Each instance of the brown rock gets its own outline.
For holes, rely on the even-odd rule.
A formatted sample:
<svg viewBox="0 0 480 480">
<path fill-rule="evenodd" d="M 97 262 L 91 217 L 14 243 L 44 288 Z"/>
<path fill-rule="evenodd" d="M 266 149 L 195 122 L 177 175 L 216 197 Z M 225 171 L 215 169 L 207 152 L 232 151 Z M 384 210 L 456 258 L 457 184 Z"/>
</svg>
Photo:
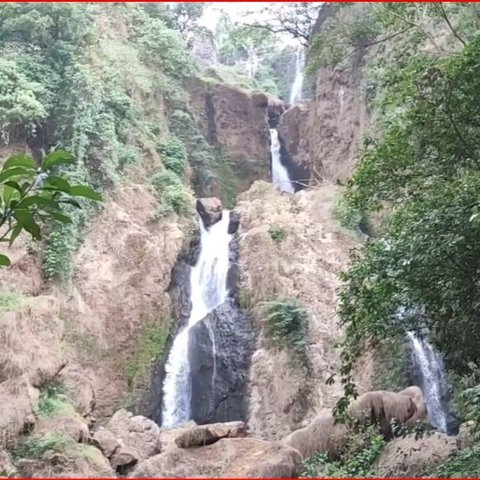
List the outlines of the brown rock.
<svg viewBox="0 0 480 480">
<path fill-rule="evenodd" d="M 120 444 L 111 431 L 105 429 L 101 429 L 96 432 L 93 436 L 93 442 L 102 452 L 107 458 L 110 458 L 118 448 Z"/>
<path fill-rule="evenodd" d="M 457 438 L 438 432 L 430 434 L 425 434 L 423 438 L 416 440 L 414 434 L 403 438 L 397 438 L 388 443 L 378 459 L 376 471 L 380 476 L 393 477 L 418 477 L 427 476 L 450 455 L 458 449 L 456 439 Z"/>
<path fill-rule="evenodd" d="M 87 443 L 90 438 L 89 428 L 84 418 L 79 415 L 72 407 L 71 411 L 61 412 L 51 417 L 41 417 L 38 421 L 36 427 L 36 432 L 54 432 L 69 437 L 76 442 L 80 442 Z"/>
<path fill-rule="evenodd" d="M 110 460 L 112 466 L 115 470 L 122 467 L 129 467 L 134 465 L 138 462 L 139 458 L 137 453 L 138 451 L 134 451 L 127 448 L 121 445 L 114 454 Z"/>
<path fill-rule="evenodd" d="M 0 447 L 10 443 L 13 438 L 28 427 L 35 424 L 35 413 L 37 409 L 39 395 L 39 391 L 31 386 L 27 374 L 20 377 L 10 379 L 0 384 L 0 405 L 2 405 L 0 412 Z"/>
<path fill-rule="evenodd" d="M 15 475 L 17 473 L 15 468 L 12 462 L 9 453 L 4 450 L 0 450 L 0 477 L 11 477 Z"/>
<path fill-rule="evenodd" d="M 216 442 L 223 438 L 237 438 L 246 436 L 246 427 L 244 423 L 240 421 L 233 421 L 235 422 L 220 423 L 197 426 L 180 434 L 175 440 L 176 445 L 180 448 L 188 448 L 208 445 Z"/>
<path fill-rule="evenodd" d="M 214 197 L 204 198 L 197 199 L 196 208 L 199 214 L 202 219 L 204 226 L 208 229 L 212 225 L 221 220 L 223 208 L 222 203 L 218 198 Z"/>
<path fill-rule="evenodd" d="M 67 388 L 71 397 L 76 411 L 85 417 L 90 415 L 95 405 L 95 394 L 93 382 L 87 375 L 85 370 L 82 370 L 78 365 L 68 365 L 66 368 L 62 369 L 59 375 L 59 379 Z"/>
<path fill-rule="evenodd" d="M 264 94 L 251 93 L 231 85 L 215 81 L 208 81 L 198 78 L 191 78 L 187 87 L 190 97 L 190 106 L 198 120 L 198 124 L 203 134 L 210 144 L 220 148 L 228 159 L 235 176 L 235 194 L 247 190 L 256 179 L 270 179 L 270 161 L 268 121 L 266 109 L 268 103 Z M 208 190 L 210 195 L 218 195 L 214 185 Z"/>
<path fill-rule="evenodd" d="M 51 296 L 40 296 L 36 297 L 26 297 L 14 310 L 0 313 L 0 343 L 3 347 L 0 351 L 0 382 L 26 373 L 32 386 L 39 386 L 53 379 L 66 362 L 61 346 L 64 330 L 63 322 L 59 317 L 59 309 L 57 300 Z"/>
<path fill-rule="evenodd" d="M 121 409 L 111 418 L 106 427 L 120 442 L 125 451 L 130 453 L 140 460 L 150 457 L 158 452 L 158 440 L 160 429 L 156 423 L 142 416 L 135 416 L 131 413 Z"/>
<path fill-rule="evenodd" d="M 176 449 L 177 447 L 175 441 L 177 437 L 186 432 L 197 426 L 196 421 L 191 420 L 186 423 L 176 428 L 170 429 L 161 429 L 160 432 L 157 443 L 158 452 L 164 452 L 169 449 L 173 448 Z"/>
<path fill-rule="evenodd" d="M 172 449 L 141 462 L 130 475 L 135 478 L 152 477 L 226 477 L 230 478 L 245 477 L 272 477 L 274 473 L 277 478 L 293 478 L 299 476 L 302 460 L 301 455 L 295 450 L 278 442 L 267 442 L 252 438 L 225 438 L 211 445 L 199 448 L 185 449 Z"/>
</svg>

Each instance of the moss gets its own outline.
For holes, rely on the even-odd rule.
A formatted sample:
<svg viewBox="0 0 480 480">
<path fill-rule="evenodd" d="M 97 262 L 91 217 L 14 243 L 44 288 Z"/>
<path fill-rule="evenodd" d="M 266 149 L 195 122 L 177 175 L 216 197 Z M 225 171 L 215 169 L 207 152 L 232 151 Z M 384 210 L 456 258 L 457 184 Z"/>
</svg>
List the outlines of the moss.
<svg viewBox="0 0 480 480">
<path fill-rule="evenodd" d="M 163 353 L 171 324 L 171 320 L 163 321 L 154 318 L 150 318 L 145 323 L 139 333 L 136 343 L 136 347 L 127 364 L 126 371 L 126 376 L 131 390 L 134 391 L 146 387 L 149 381 L 152 367 L 155 360 Z"/>
<path fill-rule="evenodd" d="M 0 291 L 0 312 L 14 311 L 18 309 L 23 303 L 27 298 L 21 294 L 17 292 L 4 291 Z"/>
</svg>

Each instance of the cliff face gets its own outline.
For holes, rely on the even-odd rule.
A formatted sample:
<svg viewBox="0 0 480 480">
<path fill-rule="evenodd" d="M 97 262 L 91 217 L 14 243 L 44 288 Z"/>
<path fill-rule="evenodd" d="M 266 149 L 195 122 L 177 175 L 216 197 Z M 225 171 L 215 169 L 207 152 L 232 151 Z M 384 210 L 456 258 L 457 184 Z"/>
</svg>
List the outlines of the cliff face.
<svg viewBox="0 0 480 480">
<path fill-rule="evenodd" d="M 315 92 L 312 98 L 300 106 L 295 106 L 289 109 L 280 117 L 279 134 L 285 142 L 287 149 L 297 164 L 307 166 L 315 178 L 344 184 L 351 175 L 356 165 L 356 158 L 361 146 L 362 139 L 369 122 L 364 91 L 362 87 L 363 71 L 362 66 L 346 70 L 322 69 L 317 73 L 315 81 Z"/>
<path fill-rule="evenodd" d="M 338 353 L 334 348 L 334 342 L 339 338 L 340 332 L 335 313 L 336 303 L 336 289 L 339 285 L 338 274 L 347 263 L 347 253 L 354 241 L 342 232 L 331 215 L 331 206 L 336 190 L 332 185 L 325 185 L 317 190 L 299 192 L 293 196 L 279 195 L 269 183 L 257 182 L 251 189 L 240 197 L 239 208 L 241 216 L 241 262 L 243 278 L 242 296 L 252 309 L 260 337 L 252 361 L 250 376 L 250 400 L 249 425 L 254 433 L 264 438 L 280 438 L 294 429 L 321 407 L 333 406 L 342 391 L 338 385 L 328 386 L 324 382 L 338 367 Z M 311 365 L 311 372 L 307 374 L 297 367 L 288 349 L 276 347 L 266 332 L 265 315 L 262 309 L 262 302 L 281 299 L 287 297 L 298 298 L 308 312 L 307 356 Z M 274 232 L 283 232 L 280 239 Z"/>
<path fill-rule="evenodd" d="M 230 180 L 235 183 L 235 195 L 247 190 L 256 179 L 269 179 L 269 166 L 270 162 L 268 120 L 267 113 L 268 100 L 264 94 L 253 94 L 232 86 L 221 83 L 213 79 L 206 79 L 195 77 L 188 82 L 187 88 L 190 98 L 189 105 L 193 112 L 202 133 L 210 144 L 220 150 L 223 154 L 223 167 L 216 171 L 217 177 L 230 176 Z M 212 194 L 219 197 L 220 178 L 213 181 Z"/>
</svg>

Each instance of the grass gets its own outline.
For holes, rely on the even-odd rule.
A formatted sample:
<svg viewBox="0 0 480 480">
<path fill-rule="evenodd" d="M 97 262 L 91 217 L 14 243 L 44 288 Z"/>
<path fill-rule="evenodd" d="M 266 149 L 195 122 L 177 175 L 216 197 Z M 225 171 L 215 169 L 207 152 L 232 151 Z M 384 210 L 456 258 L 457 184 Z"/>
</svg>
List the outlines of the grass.
<svg viewBox="0 0 480 480">
<path fill-rule="evenodd" d="M 26 297 L 18 292 L 4 291 L 0 291 L 0 312 L 14 311 L 18 309 L 26 299 Z"/>
<path fill-rule="evenodd" d="M 64 414 L 75 415 L 75 411 L 66 392 L 66 387 L 61 383 L 51 383 L 42 389 L 39 400 L 38 409 L 40 416 L 51 417 L 60 414 Z"/>
<path fill-rule="evenodd" d="M 65 449 L 66 447 L 73 446 L 75 442 L 71 438 L 64 435 L 59 434 L 36 435 L 32 435 L 28 437 L 16 447 L 12 453 L 13 453 L 14 458 L 19 459 L 21 458 L 26 459 L 41 459 L 48 451 L 60 451 Z"/>
<path fill-rule="evenodd" d="M 286 231 L 283 227 L 277 226 L 271 226 L 269 230 L 270 237 L 277 243 L 279 243 L 285 239 L 286 235 Z"/>
</svg>

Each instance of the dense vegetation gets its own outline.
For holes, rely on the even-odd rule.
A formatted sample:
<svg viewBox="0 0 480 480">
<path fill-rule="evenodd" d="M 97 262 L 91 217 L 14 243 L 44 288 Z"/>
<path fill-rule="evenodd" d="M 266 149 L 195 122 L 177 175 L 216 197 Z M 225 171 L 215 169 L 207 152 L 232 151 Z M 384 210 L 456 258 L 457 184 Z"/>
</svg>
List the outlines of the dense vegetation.
<svg viewBox="0 0 480 480">
<path fill-rule="evenodd" d="M 404 334 L 406 330 L 427 331 L 438 349 L 445 354 L 449 367 L 460 374 L 466 371 L 469 362 L 479 363 L 480 330 L 477 322 L 480 245 L 478 160 L 480 156 L 478 111 L 479 107 L 480 45 L 473 5 L 387 5 L 339 6 L 341 23 L 332 21 L 328 26 L 329 44 L 325 32 L 312 42 L 316 65 L 336 64 L 341 66 L 358 60 L 352 53 L 366 54 L 368 45 L 376 45 L 369 63 L 366 85 L 371 110 L 376 112 L 379 120 L 370 137 L 366 138 L 359 165 L 339 205 L 344 224 L 357 223 L 379 210 L 388 212 L 381 236 L 369 239 L 364 249 L 351 253 L 351 267 L 344 275 L 345 286 L 341 295 L 340 314 L 346 329 L 343 351 L 342 374 L 347 396 L 355 393 L 351 375 L 355 361 L 367 346 L 378 346 L 393 336 Z M 366 15 L 349 15 L 349 9 L 362 9 Z M 443 44 L 439 45 L 440 31 L 444 35 Z M 341 50 L 332 56 L 333 47 Z"/>
</svg>

